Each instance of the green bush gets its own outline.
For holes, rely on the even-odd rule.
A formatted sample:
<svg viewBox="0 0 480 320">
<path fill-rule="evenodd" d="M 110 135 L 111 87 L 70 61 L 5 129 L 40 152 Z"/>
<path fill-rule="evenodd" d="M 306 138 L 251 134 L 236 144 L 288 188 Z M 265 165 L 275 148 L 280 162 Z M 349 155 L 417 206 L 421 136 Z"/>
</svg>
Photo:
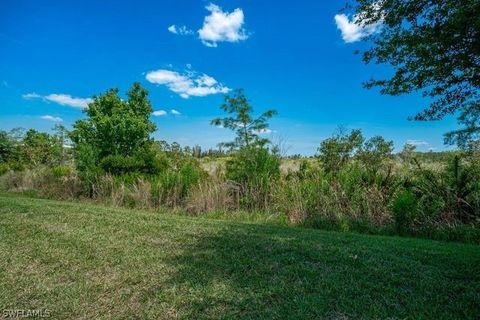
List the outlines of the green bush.
<svg viewBox="0 0 480 320">
<path fill-rule="evenodd" d="M 410 230 L 415 218 L 418 213 L 418 209 L 417 200 L 413 193 L 409 190 L 405 190 L 397 196 L 394 200 L 391 205 L 391 209 L 394 216 L 396 229 L 399 234 L 406 234 Z"/>
<path fill-rule="evenodd" d="M 254 147 L 240 149 L 233 157 L 226 162 L 226 179 L 233 182 L 238 186 L 238 192 L 242 206 L 248 209 L 267 209 L 271 201 L 273 188 L 280 176 L 280 159 L 277 155 L 273 154 L 266 148 Z"/>
<path fill-rule="evenodd" d="M 182 204 L 186 199 L 190 190 L 202 180 L 207 179 L 207 174 L 200 166 L 197 160 L 193 158 L 185 158 L 179 163 L 177 167 L 171 167 L 152 177 L 152 184 L 151 193 L 155 206 L 161 206 L 176 207 Z"/>
<path fill-rule="evenodd" d="M 358 151 L 362 146 L 364 139 L 360 130 L 352 130 L 348 135 L 341 127 L 339 132 L 332 137 L 322 141 L 318 150 L 318 157 L 320 160 L 325 171 L 335 173 L 342 169 L 348 162 L 356 151 Z"/>
<path fill-rule="evenodd" d="M 108 155 L 101 160 L 100 165 L 103 170 L 114 175 L 120 175 L 134 172 L 138 172 L 145 166 L 142 160 L 132 156 L 112 155 Z"/>
<path fill-rule="evenodd" d="M 71 175 L 73 172 L 72 168 L 70 166 L 60 165 L 52 168 L 51 167 L 51 172 L 54 177 L 57 178 L 67 177 Z"/>
<path fill-rule="evenodd" d="M 5 174 L 6 173 L 10 170 L 10 166 L 6 163 L 0 163 L 0 176 Z"/>
</svg>

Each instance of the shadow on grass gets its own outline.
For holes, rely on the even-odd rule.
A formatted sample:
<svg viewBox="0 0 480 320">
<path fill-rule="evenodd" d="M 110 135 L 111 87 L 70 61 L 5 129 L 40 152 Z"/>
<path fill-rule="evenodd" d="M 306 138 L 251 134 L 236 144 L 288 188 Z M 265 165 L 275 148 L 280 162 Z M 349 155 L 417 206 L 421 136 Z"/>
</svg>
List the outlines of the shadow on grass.
<svg viewBox="0 0 480 320">
<path fill-rule="evenodd" d="M 477 318 L 480 314 L 479 255 L 467 257 L 451 248 L 447 250 L 442 243 L 393 238 L 352 236 L 334 233 L 321 233 L 295 229 L 281 229 L 265 226 L 246 225 L 242 226 L 229 226 L 195 239 L 170 261 L 177 271 L 171 275 L 167 288 L 158 293 L 158 300 L 172 305 L 178 316 L 188 318 L 325 318 L 337 319 L 378 318 L 434 318 L 439 319 L 462 318 Z"/>
</svg>

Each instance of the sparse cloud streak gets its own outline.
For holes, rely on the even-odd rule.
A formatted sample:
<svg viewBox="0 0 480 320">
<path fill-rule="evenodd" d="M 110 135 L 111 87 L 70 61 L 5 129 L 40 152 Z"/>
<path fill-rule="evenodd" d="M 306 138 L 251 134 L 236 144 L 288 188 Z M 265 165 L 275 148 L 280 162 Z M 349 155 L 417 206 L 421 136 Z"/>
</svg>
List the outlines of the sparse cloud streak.
<svg viewBox="0 0 480 320">
<path fill-rule="evenodd" d="M 189 29 L 185 25 L 181 26 L 176 26 L 175 24 L 170 26 L 167 29 L 169 32 L 178 35 L 193 35 L 194 33 L 194 31 Z"/>
<path fill-rule="evenodd" d="M 154 116 L 166 116 L 167 114 L 168 113 L 164 110 L 159 110 L 155 111 L 151 114 Z"/>
<path fill-rule="evenodd" d="M 63 122 L 63 119 L 59 117 L 49 115 L 46 115 L 39 117 L 44 120 L 55 122 Z"/>
<path fill-rule="evenodd" d="M 427 141 L 415 139 L 410 139 L 406 141 L 406 143 L 411 145 L 418 146 L 426 146 L 430 145 Z"/>
<path fill-rule="evenodd" d="M 29 100 L 34 99 L 41 99 L 48 102 L 53 102 L 58 104 L 82 109 L 87 107 L 90 102 L 94 101 L 90 98 L 81 98 L 73 97 L 68 94 L 51 94 L 43 96 L 35 93 L 29 93 L 22 95 L 22 98 Z"/>
</svg>

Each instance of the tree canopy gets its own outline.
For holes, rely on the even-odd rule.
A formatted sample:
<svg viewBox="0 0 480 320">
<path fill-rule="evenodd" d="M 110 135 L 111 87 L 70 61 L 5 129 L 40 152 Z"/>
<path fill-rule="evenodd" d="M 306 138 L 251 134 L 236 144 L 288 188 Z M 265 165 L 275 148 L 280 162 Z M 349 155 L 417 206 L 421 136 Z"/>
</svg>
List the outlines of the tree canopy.
<svg viewBox="0 0 480 320">
<path fill-rule="evenodd" d="M 248 100 L 244 94 L 243 90 L 240 89 L 235 91 L 233 95 L 226 95 L 224 102 L 221 107 L 222 110 L 231 115 L 223 118 L 216 118 L 211 121 L 211 125 L 220 126 L 229 129 L 235 132 L 237 136 L 234 141 L 226 143 L 222 143 L 222 145 L 230 149 L 239 149 L 246 147 L 265 146 L 269 141 L 268 139 L 260 137 L 259 135 L 266 132 L 269 126 L 268 120 L 278 113 L 274 110 L 268 110 L 262 113 L 259 117 L 255 118 L 253 114 L 254 111 Z"/>
<path fill-rule="evenodd" d="M 322 162 L 324 169 L 328 172 L 335 172 L 339 171 L 362 145 L 364 141 L 364 138 L 360 130 L 356 129 L 347 134 L 344 128 L 340 128 L 338 132 L 332 137 L 322 141 L 318 150 L 318 157 Z"/>
<path fill-rule="evenodd" d="M 136 82 L 127 94 L 127 101 L 118 96 L 118 89 L 110 89 L 104 94 L 95 97 L 85 110 L 86 118 L 75 122 L 73 131 L 69 134 L 73 143 L 78 166 L 99 167 L 107 172 L 116 173 L 125 173 L 138 171 L 147 172 L 155 169 L 151 150 L 152 142 L 150 136 L 156 129 L 155 125 L 149 118 L 152 111 L 152 107 L 148 99 L 148 92 Z"/>
<path fill-rule="evenodd" d="M 359 26 L 381 24 L 380 32 L 369 36 L 372 46 L 362 54 L 366 63 L 390 64 L 394 70 L 393 76 L 388 79 L 373 79 L 365 83 L 366 88 L 380 87 L 381 93 L 391 95 L 399 95 L 414 92 L 420 92 L 431 101 L 430 105 L 412 118 L 418 120 L 438 120 L 449 114 L 459 114 L 459 122 L 466 128 L 449 133 L 446 137 L 446 143 L 456 143 L 462 147 L 466 147 L 474 140 L 478 140 L 480 131 L 480 119 L 478 115 L 480 108 L 480 0 L 357 0 L 355 22 Z"/>
</svg>

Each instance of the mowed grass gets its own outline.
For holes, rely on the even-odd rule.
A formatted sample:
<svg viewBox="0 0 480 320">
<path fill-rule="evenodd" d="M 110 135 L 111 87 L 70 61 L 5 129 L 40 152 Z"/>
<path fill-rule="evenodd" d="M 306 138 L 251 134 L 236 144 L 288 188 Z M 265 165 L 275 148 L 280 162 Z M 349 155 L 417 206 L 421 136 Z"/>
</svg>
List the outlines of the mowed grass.
<svg viewBox="0 0 480 320">
<path fill-rule="evenodd" d="M 343 319 L 470 319 L 480 318 L 480 250 L 478 246 L 403 238 L 347 234 L 281 226 L 173 216 L 152 212 L 110 208 L 89 204 L 52 201 L 0 194 L 0 309 L 48 309 L 53 318 L 64 319 L 133 318 L 179 318 L 190 319 L 213 318 L 289 319 L 310 318 Z"/>
</svg>

